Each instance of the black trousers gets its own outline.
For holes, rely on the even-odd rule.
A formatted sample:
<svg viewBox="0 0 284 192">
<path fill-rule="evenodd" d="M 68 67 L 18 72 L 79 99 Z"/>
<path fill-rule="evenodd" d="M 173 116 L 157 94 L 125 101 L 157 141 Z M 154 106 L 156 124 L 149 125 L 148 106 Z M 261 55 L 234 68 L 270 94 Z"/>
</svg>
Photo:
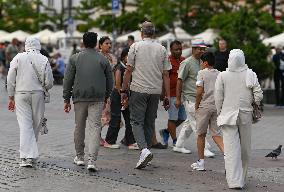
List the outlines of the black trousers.
<svg viewBox="0 0 284 192">
<path fill-rule="evenodd" d="M 109 126 L 105 140 L 107 143 L 111 144 L 115 144 L 117 139 L 120 128 L 121 118 L 121 112 L 123 115 L 123 117 L 125 121 L 125 129 L 126 127 L 125 134 L 125 139 L 126 145 L 129 145 L 135 143 L 135 141 L 132 130 L 132 127 L 130 123 L 130 113 L 129 108 L 124 109 L 126 110 L 121 110 L 121 98 L 119 93 L 115 88 L 112 92 L 111 97 L 111 117 L 110 121 Z"/>
<path fill-rule="evenodd" d="M 275 92 L 276 101 L 276 105 L 284 105 L 284 75 L 284 71 L 279 70 L 275 70 L 274 73 Z"/>
</svg>

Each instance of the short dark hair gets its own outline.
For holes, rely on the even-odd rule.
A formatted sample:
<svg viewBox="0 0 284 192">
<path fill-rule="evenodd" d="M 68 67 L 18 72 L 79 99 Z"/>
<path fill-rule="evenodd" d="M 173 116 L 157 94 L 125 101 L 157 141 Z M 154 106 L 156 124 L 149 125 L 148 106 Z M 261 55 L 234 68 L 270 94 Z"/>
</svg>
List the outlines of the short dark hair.
<svg viewBox="0 0 284 192">
<path fill-rule="evenodd" d="M 83 42 L 85 47 L 88 48 L 94 48 L 96 46 L 97 42 L 97 33 L 91 32 L 86 32 L 83 36 Z"/>
<path fill-rule="evenodd" d="M 202 55 L 200 59 L 204 62 L 207 61 L 209 66 L 214 66 L 215 62 L 215 57 L 213 53 L 211 52 L 206 52 L 203 54 Z"/>
<path fill-rule="evenodd" d="M 99 48 L 106 40 L 110 40 L 110 37 L 106 36 L 104 36 L 100 38 L 99 41 Z"/>
<path fill-rule="evenodd" d="M 129 48 L 124 48 L 121 53 L 120 59 L 121 61 L 126 57 L 127 57 L 129 50 Z"/>
<path fill-rule="evenodd" d="M 128 38 L 129 39 L 133 41 L 134 41 L 134 36 L 133 35 L 129 35 Z"/>
<path fill-rule="evenodd" d="M 176 44 L 177 45 L 182 45 L 182 43 L 180 41 L 176 40 L 172 41 L 170 44 L 170 48 L 172 48 L 172 46 Z"/>
</svg>

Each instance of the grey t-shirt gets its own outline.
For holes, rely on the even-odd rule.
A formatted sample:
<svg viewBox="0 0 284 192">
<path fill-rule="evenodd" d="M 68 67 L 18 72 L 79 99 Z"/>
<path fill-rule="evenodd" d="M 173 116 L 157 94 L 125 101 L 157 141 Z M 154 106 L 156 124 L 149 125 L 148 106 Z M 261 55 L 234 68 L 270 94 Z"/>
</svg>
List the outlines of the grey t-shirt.
<svg viewBox="0 0 284 192">
<path fill-rule="evenodd" d="M 215 104 L 214 96 L 215 84 L 217 77 L 218 76 L 220 72 L 216 69 L 210 69 L 206 68 L 198 72 L 196 86 L 201 86 L 204 88 L 204 92 L 202 96 L 202 99 L 200 103 L 199 107 L 208 108 L 212 108 L 216 109 Z"/>
<path fill-rule="evenodd" d="M 131 66 L 133 67 L 132 80 L 130 87 L 130 90 L 137 92 L 143 93 L 154 94 L 160 94 L 162 90 L 162 86 L 163 80 L 162 74 L 164 70 L 169 70 L 172 68 L 170 63 L 169 63 L 166 49 L 160 44 L 153 39 L 148 38 L 144 38 L 143 41 L 138 42 L 131 45 L 128 55 L 128 61 L 127 65 Z"/>
</svg>

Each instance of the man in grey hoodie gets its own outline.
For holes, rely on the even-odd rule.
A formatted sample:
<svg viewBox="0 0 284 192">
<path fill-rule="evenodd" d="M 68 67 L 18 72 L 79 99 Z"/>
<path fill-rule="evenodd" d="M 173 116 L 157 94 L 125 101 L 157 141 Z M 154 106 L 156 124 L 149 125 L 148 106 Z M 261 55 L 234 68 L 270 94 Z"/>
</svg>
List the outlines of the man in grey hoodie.
<svg viewBox="0 0 284 192">
<path fill-rule="evenodd" d="M 107 59 L 95 50 L 95 47 L 97 43 L 97 34 L 92 32 L 86 32 L 83 36 L 83 42 L 86 48 L 82 52 L 72 55 L 64 76 L 63 92 L 64 104 L 64 111 L 68 114 L 71 109 L 70 99 L 71 95 L 74 104 L 75 116 L 75 123 L 76 125 L 74 133 L 74 138 L 76 154 L 74 161 L 75 164 L 80 165 L 84 165 L 84 152 L 85 142 L 84 144 L 86 121 L 88 118 L 89 130 L 89 153 L 88 170 L 96 171 L 97 169 L 95 163 L 98 154 L 101 128 L 101 116 L 104 105 L 111 92 L 113 85 L 113 80 L 111 67 Z"/>
</svg>

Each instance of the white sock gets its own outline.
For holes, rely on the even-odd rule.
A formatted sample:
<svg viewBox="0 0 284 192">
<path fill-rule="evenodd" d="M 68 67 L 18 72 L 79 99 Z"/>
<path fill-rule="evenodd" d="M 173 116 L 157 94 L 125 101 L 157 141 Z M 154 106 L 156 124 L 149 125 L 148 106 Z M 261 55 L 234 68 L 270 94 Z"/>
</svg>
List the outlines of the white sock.
<svg viewBox="0 0 284 192">
<path fill-rule="evenodd" d="M 204 164 L 204 159 L 199 159 L 200 164 Z"/>
</svg>

